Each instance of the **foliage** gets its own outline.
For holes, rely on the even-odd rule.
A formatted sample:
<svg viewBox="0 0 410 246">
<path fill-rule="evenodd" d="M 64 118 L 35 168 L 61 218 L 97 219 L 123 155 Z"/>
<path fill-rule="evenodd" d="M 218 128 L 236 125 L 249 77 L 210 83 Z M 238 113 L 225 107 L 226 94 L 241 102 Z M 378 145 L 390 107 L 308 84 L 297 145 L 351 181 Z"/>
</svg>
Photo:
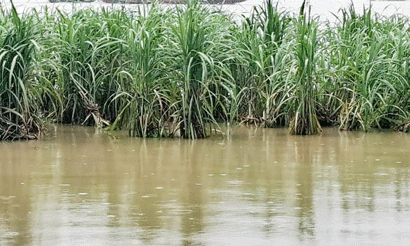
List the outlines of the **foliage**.
<svg viewBox="0 0 410 246">
<path fill-rule="evenodd" d="M 268 0 L 261 6 L 255 7 L 249 17 L 244 17 L 238 22 L 219 10 L 192 0 L 185 4 L 163 8 L 159 5 L 141 6 L 134 12 L 125 9 L 77 10 L 69 14 L 58 10 L 52 11 L 46 8 L 39 12 L 31 11 L 19 16 L 14 7 L 9 11 L 0 11 L 0 139 L 35 139 L 41 131 L 44 121 L 74 124 L 83 124 L 129 130 L 131 137 L 168 137 L 207 138 L 220 123 L 242 122 L 262 125 L 266 127 L 288 127 L 293 134 L 319 134 L 323 125 L 338 125 L 343 130 L 369 130 L 373 128 L 391 128 L 406 131 L 410 128 L 410 33 L 408 29 L 408 18 L 402 16 L 382 17 L 365 8 L 362 14 L 357 13 L 353 5 L 335 15 L 339 20 L 334 23 L 324 23 L 311 16 L 309 8 L 304 2 L 297 16 L 278 10 L 272 0 Z"/>
</svg>

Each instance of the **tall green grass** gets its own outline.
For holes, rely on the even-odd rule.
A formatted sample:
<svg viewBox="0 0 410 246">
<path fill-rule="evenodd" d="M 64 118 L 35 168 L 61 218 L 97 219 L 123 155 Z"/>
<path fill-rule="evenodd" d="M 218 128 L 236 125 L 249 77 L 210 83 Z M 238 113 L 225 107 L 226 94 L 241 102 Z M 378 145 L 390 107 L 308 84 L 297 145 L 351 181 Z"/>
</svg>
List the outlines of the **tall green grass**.
<svg viewBox="0 0 410 246">
<path fill-rule="evenodd" d="M 131 21 L 125 37 L 125 51 L 128 55 L 125 59 L 129 62 L 125 69 L 120 70 L 120 87 L 114 99 L 118 98 L 124 100 L 117 118 L 111 129 L 118 128 L 129 128 L 131 136 L 146 137 L 152 137 L 169 136 L 171 133 L 165 127 L 168 122 L 171 108 L 169 94 L 169 90 L 161 77 L 163 70 L 163 62 L 161 59 L 161 43 L 164 42 L 164 34 L 167 28 L 163 25 L 168 17 L 167 12 L 162 10 L 155 5 L 153 5 L 146 16 L 141 12 L 136 20 Z"/>
<path fill-rule="evenodd" d="M 198 1 L 189 1 L 185 8 L 181 8 L 177 7 L 175 14 L 176 24 L 172 23 L 170 27 L 170 37 L 171 45 L 168 54 L 168 62 L 175 65 L 170 67 L 174 76 L 170 80 L 174 88 L 178 90 L 176 97 L 178 122 L 181 135 L 186 138 L 203 138 L 208 136 L 207 128 L 207 124 L 215 124 L 214 114 L 214 110 L 218 102 L 217 100 L 219 95 L 215 93 L 221 90 L 230 90 L 229 86 L 230 72 L 223 62 L 225 57 L 222 52 L 227 51 L 229 45 L 223 43 L 229 41 L 229 29 L 226 28 L 226 20 L 217 12 L 212 12 L 200 5 Z"/>
<path fill-rule="evenodd" d="M 272 1 L 268 0 L 264 5 L 255 7 L 250 17 L 244 19 L 240 28 L 236 33 L 236 42 L 240 50 L 233 66 L 233 71 L 240 94 L 238 102 L 238 114 L 243 122 L 252 123 L 261 123 L 268 127 L 284 125 L 286 117 L 283 110 L 286 100 L 285 95 L 287 94 L 285 84 L 291 60 L 289 53 L 291 46 L 291 36 L 289 32 L 292 18 L 284 12 L 279 11 Z"/>
<path fill-rule="evenodd" d="M 407 18 L 388 19 L 371 13 L 371 9 L 364 9 L 362 16 L 356 13 L 352 5 L 349 9 L 343 10 L 339 25 L 329 40 L 329 62 L 332 73 L 329 77 L 333 77 L 327 93 L 331 93 L 339 101 L 334 103 L 337 107 L 332 110 L 340 113 L 338 121 L 341 129 L 348 130 L 358 129 L 367 131 L 374 127 L 381 128 L 388 128 L 398 124 L 408 118 L 405 108 L 407 103 L 405 94 L 409 87 L 409 81 L 405 71 L 408 62 L 404 59 L 404 49 L 409 44 L 406 40 L 408 33 L 405 26 Z"/>
<path fill-rule="evenodd" d="M 298 19 L 295 22 L 296 37 L 294 66 L 295 72 L 294 95 L 291 97 L 295 98 L 291 102 L 290 112 L 292 119 L 290 123 L 290 131 L 292 134 L 303 135 L 310 135 L 319 133 L 322 130 L 316 114 L 317 96 L 318 87 L 316 79 L 316 73 L 318 49 L 318 28 L 317 23 L 310 15 L 310 8 L 304 5 L 307 3 L 304 1 L 302 5 Z"/>
<path fill-rule="evenodd" d="M 42 129 L 42 121 L 70 124 L 80 124 L 129 130 L 131 137 L 167 137 L 204 138 L 219 130 L 219 124 L 239 122 L 267 127 L 289 127 L 291 133 L 305 135 L 321 133 L 321 126 L 336 125 L 343 130 L 369 130 L 373 128 L 388 128 L 406 131 L 410 126 L 410 74 L 409 69 L 410 47 L 407 16 L 385 17 L 372 13 L 371 9 L 364 9 L 363 13 L 357 13 L 353 5 L 334 14 L 339 20 L 334 23 L 322 23 L 310 15 L 309 7 L 304 2 L 297 16 L 278 9 L 273 0 L 269 0 L 261 6 L 256 7 L 250 15 L 238 21 L 217 9 L 193 1 L 163 9 L 160 5 L 142 6 L 135 11 L 106 9 L 96 10 L 85 9 L 67 13 L 57 10 L 31 11 L 19 16 L 14 8 L 0 13 L 0 139 L 36 138 Z"/>
<path fill-rule="evenodd" d="M 35 96 L 32 92 L 31 87 L 35 86 L 36 81 L 33 81 L 32 72 L 36 46 L 35 37 L 36 33 L 33 29 L 35 25 L 33 18 L 29 15 L 20 19 L 13 5 L 10 13 L 0 13 L 2 24 L 0 31 L 0 133 L 0 140 L 8 139 L 37 138 L 41 128 L 38 119 L 37 112 L 37 102 Z"/>
</svg>

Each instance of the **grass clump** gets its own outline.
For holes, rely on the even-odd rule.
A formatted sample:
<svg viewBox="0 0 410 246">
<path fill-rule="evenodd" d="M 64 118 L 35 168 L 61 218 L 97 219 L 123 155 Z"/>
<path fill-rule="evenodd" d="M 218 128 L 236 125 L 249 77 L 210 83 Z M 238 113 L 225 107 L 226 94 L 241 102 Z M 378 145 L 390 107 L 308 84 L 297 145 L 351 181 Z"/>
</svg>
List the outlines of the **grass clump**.
<svg viewBox="0 0 410 246">
<path fill-rule="evenodd" d="M 119 88 L 114 99 L 117 99 L 123 102 L 116 120 L 111 128 L 126 128 L 130 130 L 130 135 L 140 137 L 157 137 L 170 135 L 165 129 L 170 113 L 170 100 L 167 86 L 163 82 L 162 74 L 163 70 L 163 64 L 160 56 L 162 51 L 160 45 L 164 40 L 164 36 L 165 28 L 164 23 L 167 17 L 167 13 L 159 8 L 154 4 L 146 17 L 140 13 L 138 19 L 130 22 L 125 40 L 125 52 L 128 54 L 125 59 L 129 62 L 125 68 L 119 71 Z"/>
<path fill-rule="evenodd" d="M 327 90 L 339 101 L 334 103 L 337 107 L 332 111 L 339 112 L 338 122 L 342 130 L 353 130 L 358 129 L 367 131 L 374 127 L 381 128 L 390 128 L 408 117 L 402 100 L 406 98 L 404 95 L 408 89 L 409 81 L 403 69 L 408 65 L 404 58 L 404 50 L 408 43 L 404 38 L 408 33 L 404 24 L 407 18 L 399 17 L 395 20 L 384 18 L 377 15 L 373 16 L 370 9 L 364 9 L 363 15 L 356 14 L 353 5 L 348 9 L 342 10 L 342 16 L 338 27 L 329 41 L 329 64 L 332 70 L 333 84 Z"/>
<path fill-rule="evenodd" d="M 232 86 L 230 72 L 225 62 L 229 59 L 230 36 L 229 31 L 229 27 L 230 23 L 219 13 L 210 11 L 202 6 L 196 1 L 190 1 L 184 9 L 177 6 L 174 16 L 176 23 L 170 23 L 169 30 L 170 43 L 167 48 L 165 57 L 168 63 L 173 65 L 168 67 L 170 75 L 169 81 L 173 90 L 172 94 L 176 108 L 175 115 L 180 135 L 185 138 L 203 138 L 208 136 L 207 124 L 216 124 L 214 116 L 216 107 L 220 107 L 220 113 L 225 116 L 227 110 L 221 102 L 221 97 L 229 101 L 230 99 L 227 95 L 231 94 Z M 223 54 L 227 51 L 227 55 Z"/>
<path fill-rule="evenodd" d="M 0 140 L 11 139 L 32 139 L 37 138 L 41 127 L 37 113 L 37 106 L 36 96 L 31 89 L 36 83 L 32 76 L 33 62 L 35 58 L 35 48 L 36 44 L 34 39 L 36 34 L 33 30 L 34 24 L 31 15 L 21 19 L 13 5 L 11 12 L 7 14 L 0 12 L 0 18 L 2 23 L 0 31 L 0 62 L 1 66 L 0 71 Z"/>
<path fill-rule="evenodd" d="M 268 127 L 279 126 L 285 125 L 287 121 L 285 112 L 286 102 L 286 82 L 289 70 L 288 68 L 291 62 L 291 58 L 289 54 L 291 47 L 291 42 L 292 37 L 289 32 L 292 18 L 288 16 L 285 12 L 280 12 L 271 0 L 269 0 L 262 6 L 255 7 L 250 17 L 243 20 L 241 28 L 236 32 L 236 42 L 240 49 L 236 59 L 232 65 L 237 87 L 240 92 L 240 100 L 238 100 L 238 113 L 242 122 L 251 123 L 261 123 Z"/>
<path fill-rule="evenodd" d="M 318 48 L 318 42 L 317 38 L 318 28 L 316 21 L 310 16 L 310 8 L 307 12 L 305 8 L 305 0 L 302 5 L 298 19 L 295 22 L 296 39 L 295 50 L 295 70 L 294 97 L 291 103 L 290 114 L 292 115 L 292 119 L 290 123 L 290 133 L 298 135 L 309 135 L 318 134 L 321 130 L 316 113 L 317 95 L 318 87 L 315 80 L 316 78 L 316 67 Z"/>
</svg>

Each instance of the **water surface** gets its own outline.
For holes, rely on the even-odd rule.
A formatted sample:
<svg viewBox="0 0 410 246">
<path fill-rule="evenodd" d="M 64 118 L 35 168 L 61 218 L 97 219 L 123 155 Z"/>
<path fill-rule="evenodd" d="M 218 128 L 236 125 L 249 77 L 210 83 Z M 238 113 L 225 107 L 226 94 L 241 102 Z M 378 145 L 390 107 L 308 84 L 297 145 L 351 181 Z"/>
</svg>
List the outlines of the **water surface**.
<svg viewBox="0 0 410 246">
<path fill-rule="evenodd" d="M 111 135 L 94 129 L 71 126 L 50 128 L 46 136 L 38 141 L 0 143 L 0 245 L 358 245 L 407 245 L 410 240 L 410 155 L 409 151 L 410 135 L 387 132 L 377 133 L 341 132 L 326 128 L 322 136 L 304 137 L 290 136 L 285 129 L 257 129 L 240 128 L 233 131 L 231 137 L 191 141 L 174 139 L 133 139 L 121 134 Z"/>
</svg>

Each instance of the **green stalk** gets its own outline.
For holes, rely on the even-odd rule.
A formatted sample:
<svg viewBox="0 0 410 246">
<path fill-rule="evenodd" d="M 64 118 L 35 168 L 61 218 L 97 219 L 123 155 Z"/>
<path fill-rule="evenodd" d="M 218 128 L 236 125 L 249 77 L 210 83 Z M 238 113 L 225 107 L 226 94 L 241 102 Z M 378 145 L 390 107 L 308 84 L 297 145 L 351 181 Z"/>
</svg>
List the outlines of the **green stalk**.
<svg viewBox="0 0 410 246">
<path fill-rule="evenodd" d="M 305 6 L 306 2 L 304 1 L 300 10 L 300 14 L 296 24 L 296 28 L 297 42 L 295 47 L 296 63 L 296 69 L 295 82 L 296 88 L 292 111 L 293 118 L 290 124 L 290 133 L 298 135 L 311 135 L 321 133 L 321 127 L 318 121 L 316 113 L 317 90 L 317 86 L 315 82 L 316 69 L 317 49 L 318 45 L 317 36 L 318 28 L 316 22 L 310 17 L 310 8 L 308 13 L 305 12 Z"/>
</svg>

